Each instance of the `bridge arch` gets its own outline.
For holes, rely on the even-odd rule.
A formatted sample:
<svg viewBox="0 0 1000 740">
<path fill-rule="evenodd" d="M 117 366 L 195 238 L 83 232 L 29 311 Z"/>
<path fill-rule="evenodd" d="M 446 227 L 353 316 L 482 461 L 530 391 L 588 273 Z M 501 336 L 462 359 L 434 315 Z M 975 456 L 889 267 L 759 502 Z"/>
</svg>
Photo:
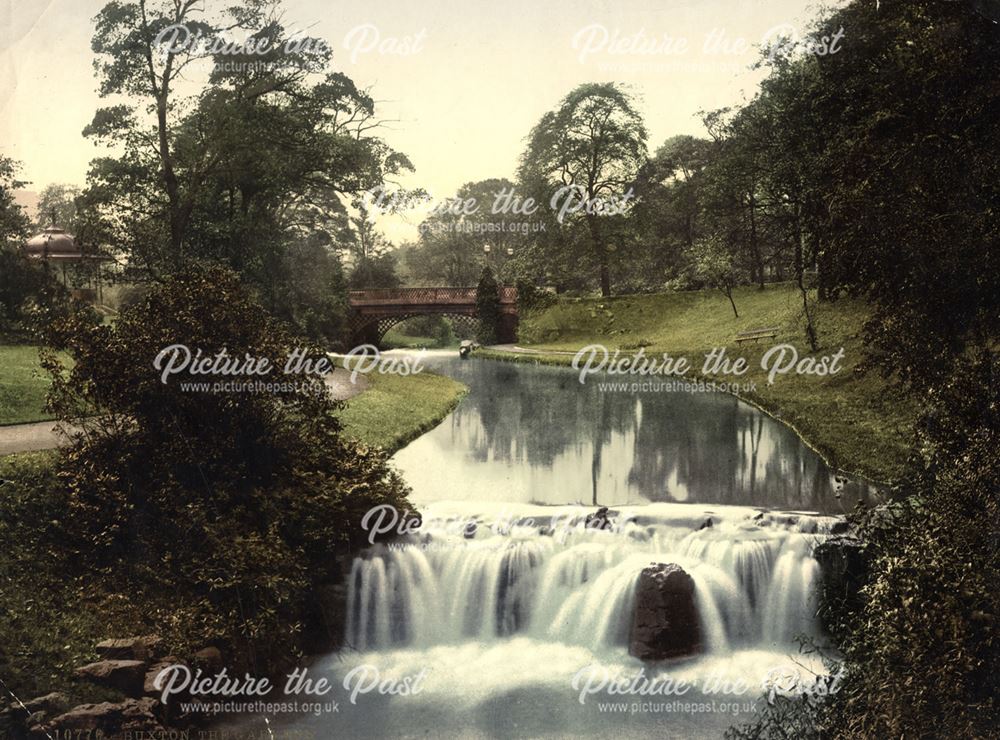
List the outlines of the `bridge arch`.
<svg viewBox="0 0 1000 740">
<path fill-rule="evenodd" d="M 349 324 L 354 345 L 368 343 L 378 345 L 387 330 L 407 318 L 426 315 L 441 315 L 474 327 L 478 326 L 475 288 L 432 288 L 409 288 L 358 290 L 349 292 Z M 505 286 L 499 289 L 501 308 L 501 319 L 498 339 L 504 343 L 516 341 L 517 320 L 517 295 L 516 288 Z"/>
<path fill-rule="evenodd" d="M 474 336 L 478 333 L 479 321 L 477 317 L 459 313 L 425 312 L 418 311 L 413 313 L 372 319 L 365 323 L 352 327 L 355 345 L 365 343 L 380 346 L 385 335 L 391 328 L 408 319 L 431 315 L 444 317 L 449 319 L 456 325 L 461 327 L 469 336 Z"/>
</svg>

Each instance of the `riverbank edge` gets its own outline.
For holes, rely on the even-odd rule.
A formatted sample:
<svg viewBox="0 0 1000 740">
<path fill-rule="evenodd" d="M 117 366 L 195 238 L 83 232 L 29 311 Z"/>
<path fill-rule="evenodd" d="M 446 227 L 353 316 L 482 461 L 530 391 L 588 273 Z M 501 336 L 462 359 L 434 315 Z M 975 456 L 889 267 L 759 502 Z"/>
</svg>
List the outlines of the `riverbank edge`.
<svg viewBox="0 0 1000 740">
<path fill-rule="evenodd" d="M 772 419 L 788 428 L 811 450 L 821 458 L 828 467 L 850 478 L 862 480 L 880 488 L 890 486 L 892 482 L 873 470 L 861 470 L 853 461 L 846 464 L 833 462 L 837 456 L 833 449 L 815 441 L 802 432 L 794 423 L 783 417 L 779 406 L 768 402 L 763 396 L 742 394 L 730 387 L 724 387 L 720 390 L 757 409 Z M 473 357 L 482 359 L 517 363 L 538 364 L 563 367 L 571 367 L 574 353 L 560 351 L 547 353 L 542 349 L 520 352 L 492 347 L 484 347 L 476 350 Z M 693 381 L 712 382 L 715 380 L 696 372 L 689 379 Z"/>
<path fill-rule="evenodd" d="M 469 394 L 469 387 L 449 377 L 438 373 L 424 371 L 417 374 L 408 376 L 374 375 L 369 376 L 369 385 L 366 391 L 346 401 L 346 407 L 340 414 L 346 433 L 366 444 L 380 446 L 389 457 L 419 437 L 438 426 L 461 402 Z M 423 397 L 433 403 L 421 413 L 415 411 L 410 422 L 403 425 L 402 430 L 387 436 L 380 433 L 381 424 L 366 423 L 364 413 L 359 413 L 359 409 L 369 410 L 370 414 L 384 421 L 378 414 L 388 406 L 384 401 L 392 401 L 405 393 L 408 397 L 413 398 L 413 386 L 427 383 L 436 387 L 422 389 L 433 391 L 434 396 L 427 392 Z"/>
</svg>

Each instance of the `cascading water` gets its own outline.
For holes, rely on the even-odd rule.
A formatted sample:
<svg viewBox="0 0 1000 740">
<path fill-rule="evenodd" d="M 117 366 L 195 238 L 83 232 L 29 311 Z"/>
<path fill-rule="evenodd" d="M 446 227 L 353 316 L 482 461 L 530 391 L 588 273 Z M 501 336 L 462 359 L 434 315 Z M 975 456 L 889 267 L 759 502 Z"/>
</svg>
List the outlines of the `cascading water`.
<svg viewBox="0 0 1000 740">
<path fill-rule="evenodd" d="M 584 507 L 451 502 L 424 506 L 420 531 L 368 549 L 352 561 L 347 579 L 345 648 L 313 666 L 347 687 L 355 670 L 377 678 L 379 687 L 420 676 L 421 693 L 403 697 L 360 695 L 344 717 L 305 722 L 314 732 L 377 737 L 637 737 L 719 738 L 730 725 L 752 719 L 771 679 L 785 686 L 807 685 L 829 671 L 818 656 L 800 654 L 796 636 L 822 639 L 815 617 L 819 568 L 811 553 L 838 520 L 827 515 L 766 513 L 754 508 L 668 503 L 618 507 L 613 529 L 586 528 Z M 702 651 L 691 657 L 647 664 L 630 655 L 629 645 L 637 601 L 636 586 L 644 567 L 657 563 L 676 564 L 691 576 Z M 692 689 L 683 695 L 668 695 L 657 689 L 675 681 Z"/>
<path fill-rule="evenodd" d="M 737 647 L 759 646 L 771 649 L 789 647 L 797 635 L 816 636 L 814 591 L 819 568 L 811 553 L 814 545 L 827 535 L 802 530 L 828 530 L 833 518 L 809 518 L 805 527 L 797 517 L 787 524 L 771 517 L 754 520 L 750 514 L 693 530 L 685 520 L 644 525 L 631 520 L 611 531 L 585 527 L 582 515 L 554 531 L 550 525 L 495 527 L 480 524 L 471 538 L 458 532 L 453 520 L 426 518 L 419 537 L 409 536 L 388 545 L 376 545 L 354 561 L 349 577 L 346 644 L 359 651 L 503 640 L 519 634 L 602 651 L 626 649 L 637 580 L 643 568 L 653 563 L 676 563 L 692 576 L 706 653 L 722 653 Z"/>
</svg>

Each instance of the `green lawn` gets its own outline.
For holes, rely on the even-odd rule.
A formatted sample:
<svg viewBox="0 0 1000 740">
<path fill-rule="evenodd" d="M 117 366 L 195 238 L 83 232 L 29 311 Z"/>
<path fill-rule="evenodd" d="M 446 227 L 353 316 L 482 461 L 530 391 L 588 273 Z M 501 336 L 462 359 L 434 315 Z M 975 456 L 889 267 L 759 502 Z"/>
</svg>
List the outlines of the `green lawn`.
<svg viewBox="0 0 1000 740">
<path fill-rule="evenodd" d="M 442 348 L 437 337 L 404 334 L 395 329 L 391 329 L 384 335 L 381 345 L 385 348 L 420 349 L 421 348 Z M 447 346 L 457 347 L 461 340 L 455 337 Z"/>
<path fill-rule="evenodd" d="M 369 374 L 370 387 L 363 393 L 350 400 L 341 415 L 346 431 L 367 444 L 380 446 L 392 453 L 435 426 L 457 405 L 466 392 L 465 385 L 446 377 L 423 372 L 410 376 Z"/>
<path fill-rule="evenodd" d="M 833 376 L 782 375 L 770 386 L 760 365 L 761 355 L 775 343 L 791 343 L 803 357 L 809 354 L 801 311 L 801 296 L 792 285 L 770 285 L 764 290 L 741 288 L 734 295 L 740 318 L 735 317 L 727 299 L 720 291 L 697 291 L 609 298 L 562 299 L 557 305 L 522 318 L 519 345 L 541 350 L 576 350 L 592 342 L 631 352 L 644 345 L 646 354 L 659 357 L 661 353 L 688 357 L 695 371 L 700 370 L 705 351 L 724 346 L 731 357 L 745 356 L 752 369 L 740 378 L 717 377 L 721 380 L 756 381 L 756 390 L 743 394 L 745 398 L 790 425 L 835 466 L 884 482 L 897 477 L 903 468 L 917 410 L 915 403 L 890 387 L 876 372 L 860 376 L 854 371 L 862 357 L 862 343 L 859 335 L 866 311 L 862 302 L 844 299 L 815 306 L 822 356 L 844 347 L 843 371 Z M 738 346 L 735 341 L 736 332 L 770 326 L 780 327 L 777 338 Z M 542 360 L 567 365 L 572 357 L 551 355 Z"/>
<path fill-rule="evenodd" d="M 39 363 L 38 347 L 30 345 L 0 345 L 0 425 L 46 420 L 53 417 L 43 412 L 49 381 Z"/>
<path fill-rule="evenodd" d="M 404 334 L 393 329 L 389 329 L 384 336 L 381 344 L 387 348 L 430 348 L 435 347 L 437 341 L 434 337 L 424 336 L 416 336 Z"/>
</svg>

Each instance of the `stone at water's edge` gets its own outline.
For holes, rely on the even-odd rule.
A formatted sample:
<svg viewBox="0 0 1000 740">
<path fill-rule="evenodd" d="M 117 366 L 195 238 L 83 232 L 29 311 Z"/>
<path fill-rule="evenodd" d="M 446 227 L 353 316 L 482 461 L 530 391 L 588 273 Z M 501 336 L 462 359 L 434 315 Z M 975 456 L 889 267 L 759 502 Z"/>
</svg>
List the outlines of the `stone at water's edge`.
<svg viewBox="0 0 1000 740">
<path fill-rule="evenodd" d="M 701 651 L 701 632 L 695 596 L 694 580 L 679 565 L 658 563 L 644 568 L 637 583 L 635 607 L 629 641 L 629 653 L 633 656 L 645 660 L 658 660 L 688 656 Z"/>
<path fill-rule="evenodd" d="M 149 697 L 139 699 L 128 699 L 120 703 L 87 704 L 78 706 L 42 725 L 32 728 L 29 732 L 30 738 L 75 737 L 155 737 L 167 735 L 167 730 L 159 721 L 155 713 L 158 703 Z"/>
<path fill-rule="evenodd" d="M 867 579 L 869 566 L 868 557 L 863 543 L 857 538 L 847 536 L 833 538 L 817 545 L 812 554 L 820 566 L 821 578 L 819 593 L 819 616 L 825 630 L 839 641 L 846 637 L 841 628 L 843 619 L 849 613 L 857 611 L 860 607 L 860 591 Z"/>
<path fill-rule="evenodd" d="M 143 694 L 143 686 L 147 665 L 144 661 L 130 660 L 103 660 L 75 669 L 75 675 L 96 684 L 117 690 L 131 697 L 137 698 Z"/>
</svg>

